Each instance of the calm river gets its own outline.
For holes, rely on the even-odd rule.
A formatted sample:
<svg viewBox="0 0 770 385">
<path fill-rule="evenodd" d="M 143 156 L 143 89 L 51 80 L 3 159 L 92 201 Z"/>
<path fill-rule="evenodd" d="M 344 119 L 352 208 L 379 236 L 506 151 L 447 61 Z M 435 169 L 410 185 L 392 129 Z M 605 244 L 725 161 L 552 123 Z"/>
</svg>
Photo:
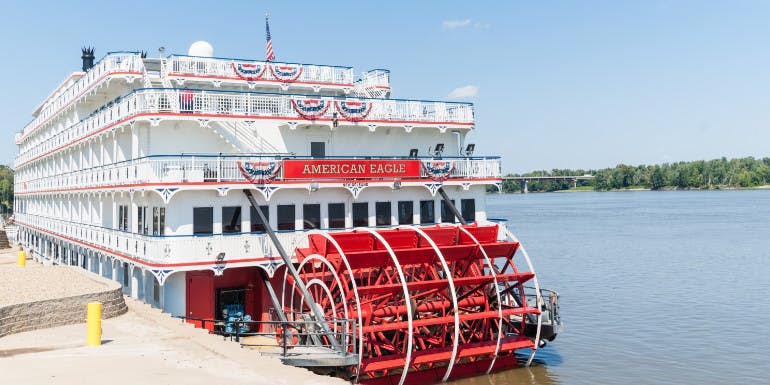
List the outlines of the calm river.
<svg viewBox="0 0 770 385">
<path fill-rule="evenodd" d="M 587 193 L 561 193 L 488 196 L 488 216 L 509 219 L 509 228 L 518 235 L 530 254 L 543 287 L 555 289 L 561 294 L 561 312 L 566 331 L 536 355 L 542 365 L 454 382 L 464 384 L 770 384 L 770 191 L 749 191 L 698 191 Z"/>
</svg>

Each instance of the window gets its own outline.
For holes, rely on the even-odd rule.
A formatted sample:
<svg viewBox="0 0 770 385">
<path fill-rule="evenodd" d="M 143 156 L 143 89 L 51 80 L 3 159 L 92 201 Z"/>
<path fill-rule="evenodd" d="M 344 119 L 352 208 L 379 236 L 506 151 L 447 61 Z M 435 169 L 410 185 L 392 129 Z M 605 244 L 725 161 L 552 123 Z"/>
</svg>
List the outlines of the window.
<svg viewBox="0 0 770 385">
<path fill-rule="evenodd" d="M 278 205 L 277 210 L 277 224 L 278 230 L 295 230 L 295 205 Z"/>
<path fill-rule="evenodd" d="M 425 201 L 420 201 L 420 224 L 430 224 L 435 223 L 435 202 L 432 200 Z"/>
<path fill-rule="evenodd" d="M 251 232 L 266 232 L 266 225 L 267 224 L 263 223 L 256 210 L 253 206 L 250 206 L 250 210 Z M 265 217 L 268 222 L 267 225 L 269 225 L 269 206 L 265 205 L 260 205 L 259 208 L 262 213 Z"/>
<path fill-rule="evenodd" d="M 195 207 L 193 210 L 193 234 L 213 234 L 213 207 Z"/>
<path fill-rule="evenodd" d="M 317 158 L 320 157 L 325 157 L 325 142 L 312 142 L 310 143 L 311 157 Z"/>
<path fill-rule="evenodd" d="M 153 285 L 153 299 L 155 304 L 159 304 L 160 300 L 160 288 L 159 284 L 157 280 L 153 279 L 152 281 Z"/>
<path fill-rule="evenodd" d="M 165 234 L 165 207 L 153 207 L 153 217 L 152 221 L 153 225 L 153 235 L 161 235 L 161 236 Z"/>
<path fill-rule="evenodd" d="M 303 204 L 303 229 L 307 230 L 310 229 L 317 229 L 321 227 L 320 204 Z"/>
<path fill-rule="evenodd" d="M 149 228 L 148 223 L 149 221 L 147 217 L 147 208 L 149 207 L 143 206 L 139 206 L 137 212 L 138 232 L 142 234 L 149 234 Z"/>
<path fill-rule="evenodd" d="M 398 201 L 398 224 L 413 224 L 413 201 Z"/>
<path fill-rule="evenodd" d="M 345 228 L 345 207 L 344 203 L 330 203 L 328 206 L 328 213 L 329 229 L 338 229 Z"/>
<path fill-rule="evenodd" d="M 241 232 L 241 206 L 226 206 L 222 208 L 222 233 L 237 233 Z"/>
<path fill-rule="evenodd" d="M 122 231 L 128 231 L 128 219 L 129 215 L 128 206 L 126 205 L 121 205 L 119 206 L 118 207 L 118 229 Z"/>
<path fill-rule="evenodd" d="M 368 227 L 369 225 L 368 202 L 362 202 L 358 203 L 353 203 L 352 205 L 353 227 Z"/>
<path fill-rule="evenodd" d="M 376 202 L 375 206 L 376 212 L 376 226 L 386 226 L 391 224 L 391 202 Z"/>
<path fill-rule="evenodd" d="M 124 268 L 122 269 L 123 275 L 123 286 L 126 288 L 130 287 L 129 286 L 129 271 L 127 263 L 123 263 L 122 267 Z"/>
<path fill-rule="evenodd" d="M 454 223 L 455 219 L 454 215 L 452 211 L 449 207 L 446 201 L 442 200 L 441 203 L 441 219 L 442 223 Z M 452 205 L 454 205 L 454 200 L 451 200 Z"/>
<path fill-rule="evenodd" d="M 467 222 L 475 222 L 475 212 L 476 214 L 475 205 L 475 199 L 461 199 L 461 212 L 463 219 Z"/>
</svg>

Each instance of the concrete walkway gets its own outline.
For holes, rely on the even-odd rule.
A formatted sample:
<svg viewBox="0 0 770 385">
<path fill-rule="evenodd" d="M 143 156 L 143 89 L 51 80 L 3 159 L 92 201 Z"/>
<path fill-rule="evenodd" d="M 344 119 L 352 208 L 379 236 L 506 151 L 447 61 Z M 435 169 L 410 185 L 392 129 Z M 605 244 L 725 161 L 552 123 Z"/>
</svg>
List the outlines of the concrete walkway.
<svg viewBox="0 0 770 385">
<path fill-rule="evenodd" d="M 307 370 L 283 365 L 278 359 L 260 356 L 258 352 L 240 348 L 238 344 L 204 332 L 134 300 L 125 298 L 130 310 L 124 315 L 102 321 L 103 345 L 98 347 L 86 347 L 86 324 L 70 325 L 10 335 L 0 339 L 0 379 L 3 384 L 122 384 L 130 385 L 143 384 L 199 384 L 203 385 L 222 384 L 234 385 L 239 384 L 332 384 L 343 385 L 349 382 L 335 378 L 316 375 Z M 1 255 L 0 263 L 8 261 L 7 255 Z M 88 272 L 83 271 L 83 279 L 89 279 Z M 29 267 L 35 262 L 27 261 Z"/>
</svg>

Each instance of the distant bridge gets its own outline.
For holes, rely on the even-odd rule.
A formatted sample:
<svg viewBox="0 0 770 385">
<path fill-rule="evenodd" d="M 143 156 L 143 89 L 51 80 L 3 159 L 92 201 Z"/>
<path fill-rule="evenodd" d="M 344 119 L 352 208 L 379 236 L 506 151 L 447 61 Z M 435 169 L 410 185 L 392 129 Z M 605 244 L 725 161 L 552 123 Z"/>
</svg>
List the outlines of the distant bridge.
<svg viewBox="0 0 770 385">
<path fill-rule="evenodd" d="M 521 193 L 528 193 L 528 185 L 529 181 L 552 180 L 567 180 L 573 182 L 573 188 L 577 186 L 577 180 L 591 180 L 595 176 L 586 174 L 581 176 L 530 176 L 508 177 L 502 177 L 502 181 L 518 181 L 521 186 Z"/>
</svg>

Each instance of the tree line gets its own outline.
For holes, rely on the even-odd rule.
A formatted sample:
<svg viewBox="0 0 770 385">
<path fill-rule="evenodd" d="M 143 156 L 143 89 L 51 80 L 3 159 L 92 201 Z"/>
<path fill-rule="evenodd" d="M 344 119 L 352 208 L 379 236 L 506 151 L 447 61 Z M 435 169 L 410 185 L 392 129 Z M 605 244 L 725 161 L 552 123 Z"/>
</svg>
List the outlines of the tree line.
<svg viewBox="0 0 770 385">
<path fill-rule="evenodd" d="M 6 166 L 0 164 L 0 213 L 8 213 L 12 212 L 13 208 L 14 184 L 14 175 L 13 170 Z"/>
<path fill-rule="evenodd" d="M 593 175 L 594 179 L 577 181 L 578 189 L 592 189 L 598 191 L 639 188 L 656 190 L 665 189 L 702 189 L 747 188 L 770 184 L 770 158 L 756 159 L 752 157 L 730 159 L 723 158 L 704 161 L 666 163 L 658 165 L 642 165 L 634 166 L 621 164 L 614 167 L 597 170 L 576 170 L 564 169 L 542 170 L 521 174 L 509 174 L 509 176 L 566 176 Z M 573 181 L 537 181 L 533 180 L 528 182 L 528 191 L 542 191 L 540 192 L 566 190 L 573 188 Z M 519 182 L 506 182 L 503 187 L 504 192 L 520 191 Z"/>
</svg>

